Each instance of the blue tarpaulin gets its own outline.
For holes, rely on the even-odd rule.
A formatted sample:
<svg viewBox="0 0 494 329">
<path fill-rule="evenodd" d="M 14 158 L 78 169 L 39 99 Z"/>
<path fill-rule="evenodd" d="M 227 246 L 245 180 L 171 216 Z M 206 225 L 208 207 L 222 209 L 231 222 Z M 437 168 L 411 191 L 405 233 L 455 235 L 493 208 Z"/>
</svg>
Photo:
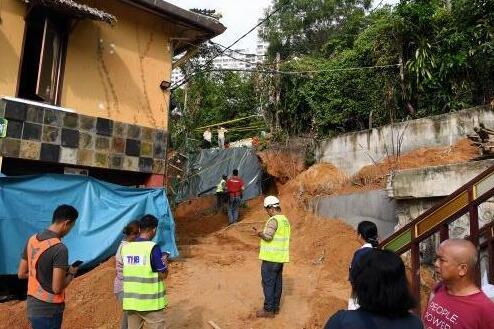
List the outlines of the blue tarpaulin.
<svg viewBox="0 0 494 329">
<path fill-rule="evenodd" d="M 17 268 L 22 251 L 29 236 L 44 229 L 50 225 L 54 209 L 61 204 L 73 205 L 80 212 L 75 226 L 63 240 L 69 251 L 69 261 L 82 260 L 85 268 L 98 264 L 114 254 L 122 236 L 122 229 L 130 220 L 137 219 L 148 213 L 158 217 L 159 225 L 155 240 L 163 251 L 167 251 L 174 257 L 178 256 L 175 240 L 175 224 L 164 189 L 151 189 L 131 188 L 103 182 L 90 177 L 67 175 L 48 174 L 32 176 L 4 177 L 0 178 L 0 275 L 17 273 Z"/>
</svg>

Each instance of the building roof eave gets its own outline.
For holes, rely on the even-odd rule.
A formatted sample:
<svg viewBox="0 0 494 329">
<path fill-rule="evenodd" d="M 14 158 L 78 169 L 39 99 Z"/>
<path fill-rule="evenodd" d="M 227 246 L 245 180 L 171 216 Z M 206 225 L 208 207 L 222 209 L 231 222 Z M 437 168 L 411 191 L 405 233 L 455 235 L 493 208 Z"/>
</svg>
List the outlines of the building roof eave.
<svg viewBox="0 0 494 329">
<path fill-rule="evenodd" d="M 184 9 L 162 0 L 120 0 L 129 4 L 146 9 L 163 18 L 173 19 L 194 27 L 205 32 L 210 39 L 222 33 L 226 30 L 226 27 L 216 19 Z"/>
<path fill-rule="evenodd" d="M 33 5 L 38 5 L 50 8 L 57 11 L 61 12 L 69 16 L 76 18 L 88 18 L 105 22 L 112 25 L 116 23 L 117 20 L 115 16 L 109 13 L 107 13 L 99 9 L 91 7 L 87 5 L 78 3 L 72 0 L 22 0 L 26 3 Z"/>
</svg>

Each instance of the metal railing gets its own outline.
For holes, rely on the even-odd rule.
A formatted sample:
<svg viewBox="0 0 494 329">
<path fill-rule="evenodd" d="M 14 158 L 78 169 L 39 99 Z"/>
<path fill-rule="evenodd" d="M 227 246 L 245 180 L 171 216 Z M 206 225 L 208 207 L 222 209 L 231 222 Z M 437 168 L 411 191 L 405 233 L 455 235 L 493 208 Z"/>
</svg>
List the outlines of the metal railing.
<svg viewBox="0 0 494 329">
<path fill-rule="evenodd" d="M 479 229 L 479 205 L 494 196 L 494 166 L 492 166 L 461 187 L 450 195 L 387 238 L 380 244 L 381 248 L 388 249 L 400 254 L 410 251 L 412 275 L 411 280 L 412 290 L 419 304 L 416 310 L 420 310 L 420 254 L 419 243 L 437 233 L 441 242 L 449 238 L 449 224 L 468 213 L 469 215 L 470 230 L 468 238 L 479 248 L 487 250 L 489 259 L 488 266 L 489 283 L 494 283 L 494 223 L 490 222 Z M 477 268 L 476 279 L 480 285 L 480 269 Z"/>
</svg>

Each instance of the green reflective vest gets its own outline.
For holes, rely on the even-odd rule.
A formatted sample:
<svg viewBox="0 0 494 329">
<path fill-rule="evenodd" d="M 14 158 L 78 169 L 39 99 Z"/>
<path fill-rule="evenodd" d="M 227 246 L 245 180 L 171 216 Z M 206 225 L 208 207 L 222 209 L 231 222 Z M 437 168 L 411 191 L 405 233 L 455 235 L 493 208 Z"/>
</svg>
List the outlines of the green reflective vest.
<svg viewBox="0 0 494 329">
<path fill-rule="evenodd" d="M 259 259 L 272 262 L 281 263 L 289 263 L 289 245 L 290 241 L 291 229 L 289 222 L 286 216 L 282 215 L 276 215 L 269 219 L 275 218 L 277 222 L 277 229 L 272 240 L 270 241 L 260 240 L 260 248 Z M 269 220 L 265 223 L 265 229 L 269 221 Z"/>
<path fill-rule="evenodd" d="M 216 189 L 216 193 L 220 193 L 225 192 L 226 182 L 226 181 L 222 179 L 219 184 L 218 184 Z"/>
<path fill-rule="evenodd" d="M 121 253 L 123 262 L 123 309 L 137 311 L 155 311 L 160 310 L 166 307 L 168 303 L 165 284 L 160 278 L 158 273 L 152 271 L 151 262 L 151 252 L 156 243 L 150 241 L 140 241 L 126 244 L 122 247 Z"/>
</svg>

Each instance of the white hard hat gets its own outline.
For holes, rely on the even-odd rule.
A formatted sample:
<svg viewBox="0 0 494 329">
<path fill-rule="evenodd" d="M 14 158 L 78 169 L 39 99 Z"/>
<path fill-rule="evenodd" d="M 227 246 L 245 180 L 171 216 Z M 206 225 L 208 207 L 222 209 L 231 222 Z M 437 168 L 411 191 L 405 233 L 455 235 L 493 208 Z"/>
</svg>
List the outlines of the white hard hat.
<svg viewBox="0 0 494 329">
<path fill-rule="evenodd" d="M 280 202 L 280 201 L 277 197 L 273 196 L 267 196 L 264 200 L 264 207 L 266 208 L 268 207 L 279 206 Z"/>
</svg>

